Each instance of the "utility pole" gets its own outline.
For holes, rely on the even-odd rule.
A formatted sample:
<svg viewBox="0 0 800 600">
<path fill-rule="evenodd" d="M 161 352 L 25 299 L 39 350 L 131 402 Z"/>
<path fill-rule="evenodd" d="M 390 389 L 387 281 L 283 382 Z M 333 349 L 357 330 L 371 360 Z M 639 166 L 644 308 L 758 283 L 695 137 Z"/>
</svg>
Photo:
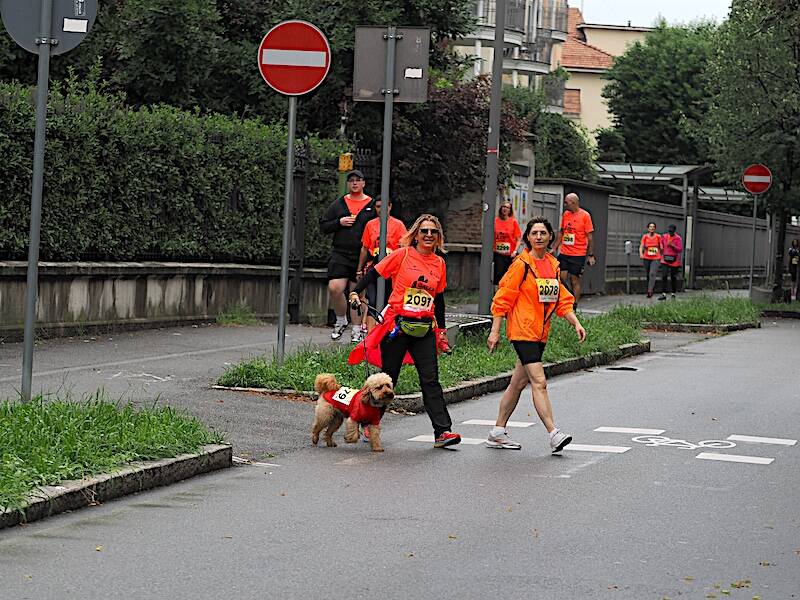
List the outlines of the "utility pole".
<svg viewBox="0 0 800 600">
<path fill-rule="evenodd" d="M 502 76 L 505 18 L 505 0 L 496 0 L 495 34 L 488 136 L 486 177 L 483 207 L 482 245 L 479 278 L 479 314 L 488 314 L 493 294 L 492 273 L 494 229 L 494 221 L 497 193 L 502 91 Z"/>
</svg>

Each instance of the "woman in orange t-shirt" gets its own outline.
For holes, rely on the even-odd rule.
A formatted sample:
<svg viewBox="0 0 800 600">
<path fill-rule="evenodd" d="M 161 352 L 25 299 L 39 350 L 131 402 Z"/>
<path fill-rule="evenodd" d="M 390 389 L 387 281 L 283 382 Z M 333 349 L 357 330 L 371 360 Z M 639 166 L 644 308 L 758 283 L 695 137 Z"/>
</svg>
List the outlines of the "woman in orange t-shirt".
<svg viewBox="0 0 800 600">
<path fill-rule="evenodd" d="M 493 281 L 494 285 L 498 285 L 501 278 L 507 271 L 514 257 L 521 238 L 521 229 L 513 214 L 513 207 L 510 201 L 502 201 L 494 225 L 494 239 L 493 248 L 494 270 Z"/>
<path fill-rule="evenodd" d="M 662 257 L 661 244 L 661 235 L 656 232 L 656 225 L 654 221 L 647 224 L 647 232 L 641 238 L 639 249 L 639 254 L 645 269 L 645 276 L 647 283 L 647 297 L 650 298 L 654 295 L 654 288 L 658 275 L 660 262 Z"/>
<path fill-rule="evenodd" d="M 518 356 L 509 384 L 501 398 L 496 424 L 489 434 L 486 445 L 492 448 L 520 449 L 521 445 L 508 436 L 506 425 L 517 405 L 522 391 L 530 384 L 532 388 L 533 403 L 539 417 L 548 432 L 551 451 L 557 454 L 573 439 L 556 427 L 548 392 L 542 357 L 549 334 L 550 322 L 554 314 L 565 319 L 573 326 L 580 342 L 584 341 L 586 334 L 573 309 L 574 297 L 559 280 L 559 262 L 548 250 L 556 233 L 549 222 L 544 216 L 536 216 L 528 224 L 523 238 L 526 248 L 514 261 L 494 296 L 491 308 L 493 319 L 487 342 L 488 350 L 492 353 L 499 343 L 502 320 L 506 318 L 506 335 Z"/>
<path fill-rule="evenodd" d="M 359 306 L 359 294 L 379 276 L 392 281 L 392 291 L 383 315 L 383 323 L 373 328 L 362 344 L 356 345 L 348 360 L 349 364 L 356 364 L 365 358 L 383 369 L 396 385 L 404 359 L 409 354 L 418 373 L 424 406 L 433 426 L 435 447 L 444 447 L 460 443 L 461 435 L 451 432 L 452 422 L 446 407 L 442 387 L 439 381 L 437 350 L 448 351 L 445 323 L 444 291 L 446 286 L 446 262 L 436 251 L 444 252 L 444 237 L 440 221 L 433 215 L 423 213 L 400 241 L 401 247 L 385 257 L 361 279 L 349 296 L 350 306 Z"/>
</svg>

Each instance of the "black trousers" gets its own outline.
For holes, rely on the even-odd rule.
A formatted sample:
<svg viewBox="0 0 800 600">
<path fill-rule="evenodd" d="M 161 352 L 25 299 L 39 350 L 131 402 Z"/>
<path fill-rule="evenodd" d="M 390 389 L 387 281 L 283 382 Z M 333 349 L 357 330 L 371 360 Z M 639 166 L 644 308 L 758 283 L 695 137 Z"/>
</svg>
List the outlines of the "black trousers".
<svg viewBox="0 0 800 600">
<path fill-rule="evenodd" d="M 673 267 L 662 263 L 662 293 L 667 294 L 667 281 L 669 275 L 670 281 L 670 292 L 675 294 L 677 287 L 677 277 L 682 267 Z"/>
<path fill-rule="evenodd" d="M 451 431 L 452 422 L 444 400 L 442 388 L 438 376 L 438 361 L 435 336 L 433 330 L 421 338 L 411 337 L 400 332 L 394 339 L 390 339 L 388 335 L 381 341 L 381 355 L 383 371 L 388 374 L 396 386 L 405 353 L 409 352 L 414 361 L 420 384 L 424 406 L 433 426 L 435 438 L 445 431 Z"/>
</svg>

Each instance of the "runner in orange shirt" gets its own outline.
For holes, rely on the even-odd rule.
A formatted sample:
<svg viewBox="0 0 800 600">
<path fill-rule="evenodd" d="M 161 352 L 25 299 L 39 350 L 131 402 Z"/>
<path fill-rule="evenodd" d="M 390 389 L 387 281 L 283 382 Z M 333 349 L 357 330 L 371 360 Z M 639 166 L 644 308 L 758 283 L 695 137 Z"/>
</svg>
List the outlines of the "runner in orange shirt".
<svg viewBox="0 0 800 600">
<path fill-rule="evenodd" d="M 581 292 L 581 277 L 583 273 L 585 262 L 592 266 L 596 263 L 593 248 L 593 226 L 590 214 L 586 211 L 580 208 L 578 194 L 570 193 L 564 199 L 565 210 L 562 216 L 559 235 L 555 243 L 552 251 L 554 255 L 561 251 L 558 255 L 561 267 L 560 277 L 562 282 L 567 283 L 568 277 L 575 300 L 575 310 L 580 300 Z"/>
<path fill-rule="evenodd" d="M 444 290 L 446 286 L 446 268 L 444 259 L 436 251 L 444 252 L 444 238 L 440 222 L 434 215 L 422 214 L 399 243 L 403 247 L 389 254 L 361 279 L 349 297 L 351 306 L 360 304 L 359 294 L 379 276 L 392 280 L 393 288 L 383 315 L 383 323 L 371 330 L 362 344 L 358 344 L 351 353 L 348 362 L 353 365 L 365 359 L 378 366 L 391 377 L 396 386 L 402 364 L 409 354 L 418 373 L 424 406 L 433 426 L 435 447 L 439 448 L 461 443 L 460 434 L 451 432 L 452 422 L 446 407 L 442 387 L 439 381 L 437 350 L 448 351 L 445 322 Z"/>
<path fill-rule="evenodd" d="M 362 245 L 357 272 L 363 276 L 376 264 L 380 247 L 380 218 L 368 222 L 362 236 Z M 408 231 L 401 220 L 391 216 L 392 202 L 390 198 L 387 207 L 389 213 L 387 224 L 386 255 L 400 247 L 400 240 Z M 383 307 L 377 307 L 377 283 L 367 285 L 365 292 L 366 299 L 369 305 L 379 310 Z M 375 326 L 375 320 L 368 312 L 365 317 L 367 333 Z M 380 196 L 375 197 L 375 211 L 380 214 L 382 201 Z M 386 297 L 391 296 L 391 281 L 386 281 Z M 360 337 L 351 341 L 361 341 Z"/>
<path fill-rule="evenodd" d="M 493 251 L 494 267 L 493 284 L 497 285 L 510 266 L 511 262 L 516 255 L 521 236 L 521 229 L 513 213 L 513 207 L 510 201 L 503 201 L 500 205 L 494 225 L 494 238 Z"/>
<path fill-rule="evenodd" d="M 485 443 L 491 448 L 520 449 L 521 445 L 509 437 L 505 428 L 518 403 L 522 391 L 530 384 L 532 388 L 533 403 L 539 417 L 548 432 L 551 451 L 555 453 L 562 450 L 573 438 L 558 429 L 554 422 L 542 360 L 542 356 L 548 338 L 551 318 L 555 314 L 565 319 L 573 326 L 580 341 L 584 341 L 586 333 L 573 310 L 573 296 L 557 278 L 559 266 L 557 259 L 547 252 L 554 236 L 553 228 L 544 216 L 536 216 L 528 224 L 523 238 L 526 248 L 514 261 L 501 282 L 493 300 L 491 309 L 493 317 L 492 328 L 487 340 L 488 349 L 492 353 L 499 343 L 502 319 L 506 318 L 506 336 L 519 356 L 509 384 L 502 396 L 497 420 Z"/>
<path fill-rule="evenodd" d="M 639 254 L 645 269 L 645 278 L 647 282 L 647 297 L 650 298 L 654 295 L 654 289 L 660 266 L 660 261 L 662 256 L 661 247 L 661 235 L 656 232 L 656 225 L 654 221 L 647 224 L 647 232 L 641 238 L 639 249 Z"/>
</svg>

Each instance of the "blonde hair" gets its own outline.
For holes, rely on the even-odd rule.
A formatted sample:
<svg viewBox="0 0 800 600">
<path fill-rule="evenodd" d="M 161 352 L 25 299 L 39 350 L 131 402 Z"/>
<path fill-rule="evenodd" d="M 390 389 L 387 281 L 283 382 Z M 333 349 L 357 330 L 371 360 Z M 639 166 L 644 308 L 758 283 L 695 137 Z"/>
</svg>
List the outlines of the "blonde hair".
<svg viewBox="0 0 800 600">
<path fill-rule="evenodd" d="M 444 234 L 442 226 L 439 220 L 436 216 L 429 214 L 421 214 L 416 220 L 399 242 L 401 246 L 416 246 L 416 238 L 419 233 L 421 225 L 424 221 L 430 221 L 434 223 L 439 231 L 438 239 L 435 245 L 435 249 L 442 253 L 446 253 L 444 242 Z"/>
</svg>

